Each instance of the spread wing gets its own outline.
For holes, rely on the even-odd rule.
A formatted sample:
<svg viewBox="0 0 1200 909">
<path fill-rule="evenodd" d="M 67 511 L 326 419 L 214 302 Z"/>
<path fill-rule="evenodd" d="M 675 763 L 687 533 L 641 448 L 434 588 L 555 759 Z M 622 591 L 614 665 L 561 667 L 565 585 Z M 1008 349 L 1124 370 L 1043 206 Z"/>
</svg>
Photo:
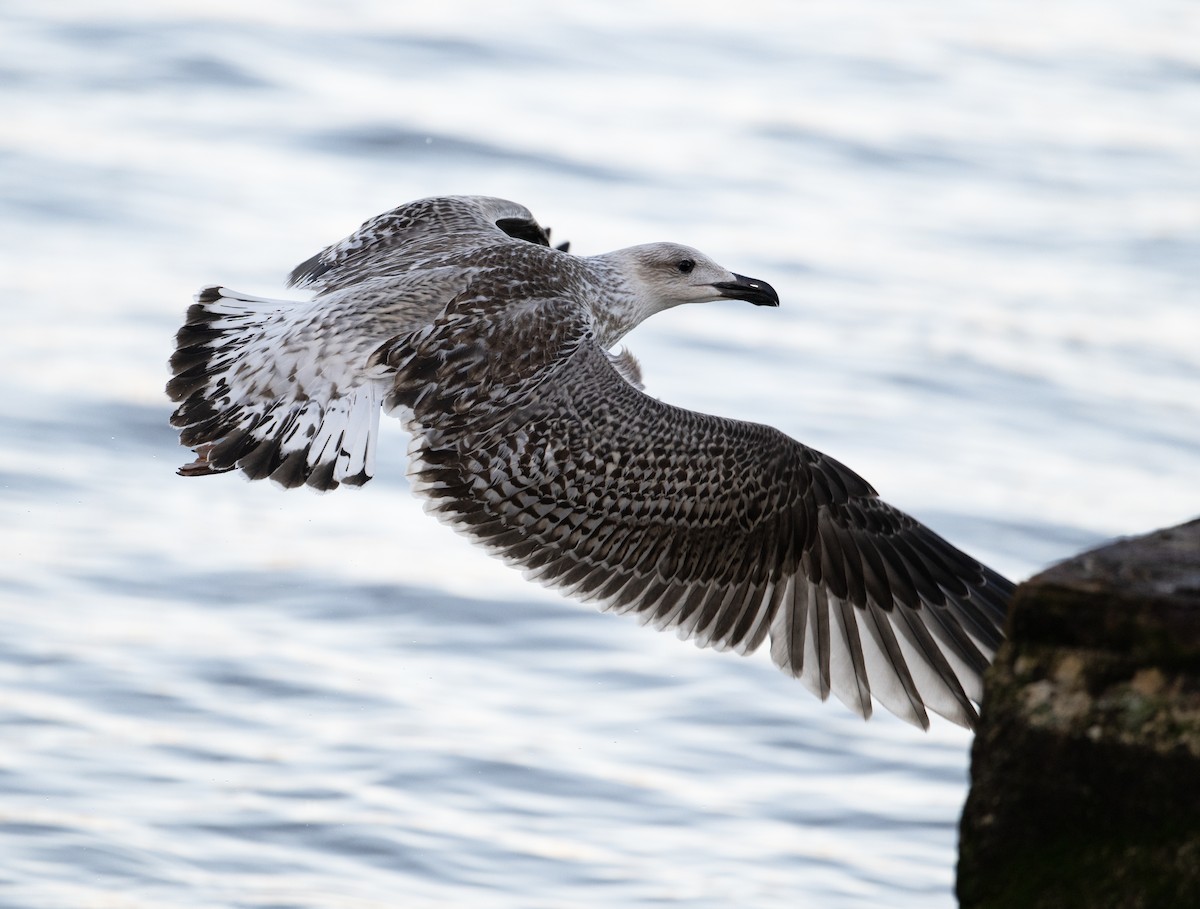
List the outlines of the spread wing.
<svg viewBox="0 0 1200 909">
<path fill-rule="evenodd" d="M 549 229 L 541 227 L 526 207 L 503 199 L 471 196 L 450 196 L 429 198 L 408 203 L 368 220 L 350 235 L 297 266 L 289 275 L 288 286 L 312 287 L 328 292 L 384 277 L 393 277 L 437 259 L 445 265 L 455 259 L 453 251 L 473 252 L 509 238 L 549 246 Z"/>
<path fill-rule="evenodd" d="M 427 329 L 375 354 L 397 372 L 388 405 L 402 410 L 414 434 L 410 474 L 429 511 L 546 585 L 709 646 L 751 652 L 770 637 L 773 661 L 824 699 L 831 692 L 866 718 L 875 699 L 904 719 L 927 727 L 927 707 L 962 725 L 973 725 L 983 672 L 999 642 L 1011 584 L 905 514 L 883 502 L 866 482 L 840 463 L 766 426 L 695 413 L 658 402 L 624 379 L 594 339 L 586 308 L 563 300 L 510 301 L 480 295 L 456 302 Z"/>
</svg>

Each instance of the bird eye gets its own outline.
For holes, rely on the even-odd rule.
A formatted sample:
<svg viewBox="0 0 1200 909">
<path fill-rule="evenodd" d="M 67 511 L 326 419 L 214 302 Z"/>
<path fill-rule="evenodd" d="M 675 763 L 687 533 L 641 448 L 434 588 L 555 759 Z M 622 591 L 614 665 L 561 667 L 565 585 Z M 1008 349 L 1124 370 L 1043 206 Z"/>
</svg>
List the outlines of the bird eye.
<svg viewBox="0 0 1200 909">
<path fill-rule="evenodd" d="M 677 263 L 677 267 L 680 273 L 687 274 L 693 271 L 696 263 L 695 264 L 694 260 L 685 258 Z"/>
</svg>

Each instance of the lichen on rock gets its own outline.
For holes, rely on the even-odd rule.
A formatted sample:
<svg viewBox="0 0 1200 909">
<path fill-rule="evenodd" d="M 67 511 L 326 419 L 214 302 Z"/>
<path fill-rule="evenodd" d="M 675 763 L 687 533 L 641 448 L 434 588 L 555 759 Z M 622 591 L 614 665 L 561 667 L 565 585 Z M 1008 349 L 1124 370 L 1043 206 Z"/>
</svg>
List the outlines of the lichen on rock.
<svg viewBox="0 0 1200 909">
<path fill-rule="evenodd" d="M 1009 620 L 1009 635 L 987 677 L 984 704 L 972 758 L 972 787 L 963 815 L 958 890 L 962 907 L 1155 907 L 1200 907 L 1200 520 L 1184 525 L 1112 544 L 1051 568 L 1017 588 Z"/>
</svg>

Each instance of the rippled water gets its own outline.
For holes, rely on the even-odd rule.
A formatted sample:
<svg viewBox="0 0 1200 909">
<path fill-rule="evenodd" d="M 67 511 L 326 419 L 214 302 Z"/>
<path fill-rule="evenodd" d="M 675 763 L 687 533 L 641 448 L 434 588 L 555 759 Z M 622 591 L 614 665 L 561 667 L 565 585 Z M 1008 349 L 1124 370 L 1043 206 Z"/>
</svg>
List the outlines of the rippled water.
<svg viewBox="0 0 1200 909">
<path fill-rule="evenodd" d="M 289 268 L 380 210 L 425 194 L 479 192 L 518 199 L 584 254 L 660 238 L 689 243 L 781 290 L 778 312 L 718 304 L 664 313 L 631 337 L 652 393 L 687 406 L 769 422 L 853 465 L 889 498 L 1016 579 L 1111 535 L 1143 531 L 1200 514 L 1200 253 L 1200 13 L 1193 2 L 944 4 L 504 4 L 129 2 L 0 3 L 0 618 L 0 904 L 6 907 L 270 907 L 949 906 L 970 735 L 944 723 L 923 734 L 882 715 L 866 725 L 836 704 L 821 705 L 761 659 L 709 653 L 534 589 L 421 514 L 403 480 L 404 433 L 387 425 L 376 482 L 323 497 L 225 477 L 183 481 L 163 387 L 171 336 L 195 288 L 210 281 L 277 296 Z"/>
</svg>

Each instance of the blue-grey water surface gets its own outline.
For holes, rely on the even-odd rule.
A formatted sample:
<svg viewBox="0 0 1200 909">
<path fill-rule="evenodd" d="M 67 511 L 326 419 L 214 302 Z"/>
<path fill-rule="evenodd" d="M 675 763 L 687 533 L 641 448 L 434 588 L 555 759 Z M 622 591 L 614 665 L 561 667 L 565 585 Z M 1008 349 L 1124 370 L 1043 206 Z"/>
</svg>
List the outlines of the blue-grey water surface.
<svg viewBox="0 0 1200 909">
<path fill-rule="evenodd" d="M 172 335 L 195 289 L 208 281 L 277 296 L 289 268 L 378 212 L 422 195 L 481 192 L 520 200 L 583 254 L 662 238 L 688 243 L 779 288 L 785 304 L 774 312 L 725 302 L 664 313 L 630 337 L 651 393 L 688 407 L 768 422 L 856 467 L 888 498 L 1017 580 L 1110 536 L 1140 532 L 1200 514 L 1200 6 L 1191 1 L 1018 3 L 458 3 L 7 0 L 0 16 L 0 906 L 34 909 L 493 907 L 949 907 L 971 735 L 940 721 L 926 734 L 883 715 L 865 724 L 836 703 L 820 704 L 763 658 L 710 653 L 536 589 L 423 515 L 404 482 L 404 432 L 386 424 L 377 480 L 323 497 L 226 476 L 186 481 L 163 390 Z"/>
</svg>

